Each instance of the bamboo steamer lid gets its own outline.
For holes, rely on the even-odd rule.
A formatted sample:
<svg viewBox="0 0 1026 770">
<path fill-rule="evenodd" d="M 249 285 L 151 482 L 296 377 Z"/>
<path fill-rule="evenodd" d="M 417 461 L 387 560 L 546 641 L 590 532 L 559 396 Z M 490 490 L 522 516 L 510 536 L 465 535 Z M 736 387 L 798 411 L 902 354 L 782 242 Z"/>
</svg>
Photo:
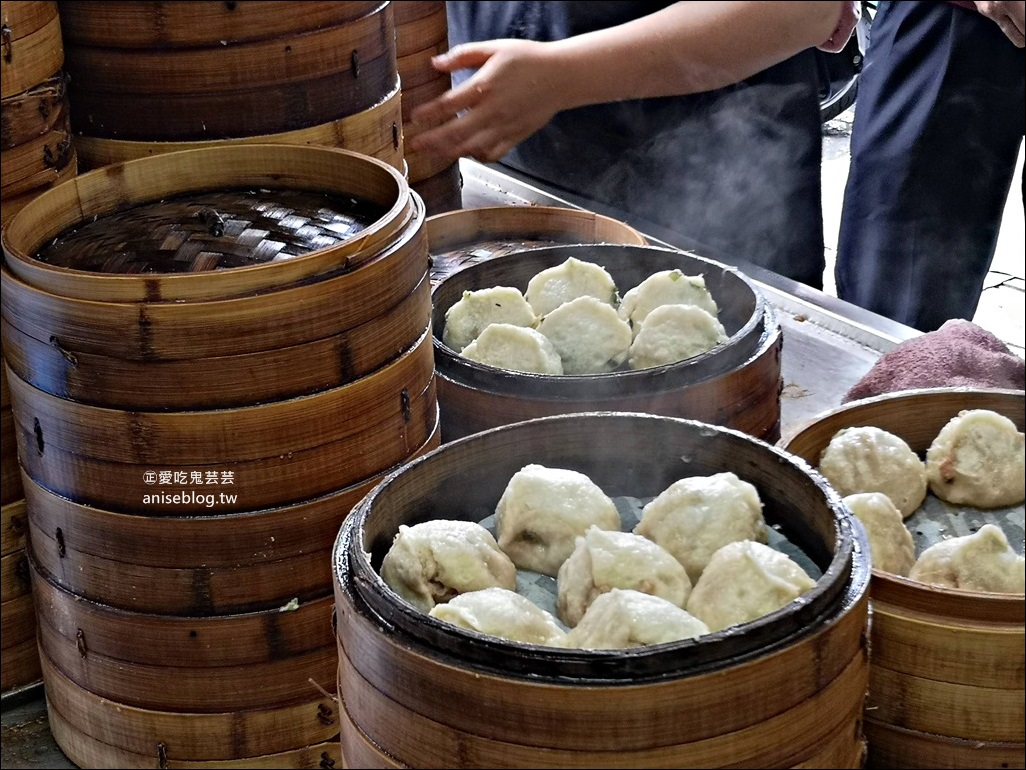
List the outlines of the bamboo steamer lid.
<svg viewBox="0 0 1026 770">
<path fill-rule="evenodd" d="M 89 300 L 140 302 L 195 300 L 234 297 L 283 286 L 333 270 L 352 268 L 375 255 L 378 248 L 389 242 L 414 213 L 407 183 L 396 169 L 378 160 L 342 150 L 284 145 L 242 145 L 185 151 L 140 159 L 91 171 L 38 197 L 9 222 L 2 238 L 9 271 L 24 282 L 57 295 Z M 297 189 L 311 192 L 356 194 L 369 203 L 383 209 L 384 213 L 356 237 L 348 238 L 333 247 L 316 250 L 295 259 L 213 272 L 152 274 L 144 277 L 89 272 L 49 266 L 34 258 L 40 247 L 62 232 L 92 218 L 108 216 L 129 206 L 181 194 L 239 188 Z"/>
<path fill-rule="evenodd" d="M 0 15 L 4 27 L 3 54 L 0 58 L 0 97 L 5 98 L 27 91 L 52 77 L 60 70 L 64 60 L 64 50 L 61 37 L 61 28 L 56 2 L 40 2 L 33 0 L 18 2 L 5 1 L 0 7 Z"/>
<path fill-rule="evenodd" d="M 926 585 L 874 569 L 870 588 L 873 617 L 871 640 L 873 652 L 866 720 L 870 766 L 955 767 L 1022 766 L 1024 754 L 1024 623 L 1026 612 L 1023 595 L 977 593 Z M 781 443 L 789 451 L 814 464 L 837 430 L 856 425 L 874 425 L 903 438 L 915 452 L 924 453 L 946 422 L 965 409 L 989 409 L 1010 418 L 1021 431 L 1025 423 L 1023 391 L 942 388 L 909 391 L 853 402 L 815 418 Z"/>
<path fill-rule="evenodd" d="M 868 571 L 863 544 L 853 546 L 851 521 L 835 493 L 803 463 L 754 440 L 739 433 L 699 423 L 633 414 L 574 414 L 508 426 L 451 443 L 398 471 L 364 499 L 340 532 L 334 558 L 344 755 L 347 763 L 377 766 L 437 766 L 438 762 L 467 766 L 798 766 L 828 755 L 857 768 L 861 760 L 861 713 L 867 678 L 866 638 Z M 824 567 L 824 575 L 804 600 L 748 625 L 695 640 L 622 651 L 569 650 L 508 642 L 443 624 L 406 604 L 385 586 L 376 569 L 399 524 L 422 519 L 426 510 L 473 520 L 491 510 L 510 475 L 528 461 L 575 469 L 601 481 L 606 494 L 646 496 L 662 490 L 669 479 L 733 468 L 760 490 L 768 522 L 778 524 Z M 758 691 L 775 693 L 773 698 L 752 697 Z"/>
</svg>

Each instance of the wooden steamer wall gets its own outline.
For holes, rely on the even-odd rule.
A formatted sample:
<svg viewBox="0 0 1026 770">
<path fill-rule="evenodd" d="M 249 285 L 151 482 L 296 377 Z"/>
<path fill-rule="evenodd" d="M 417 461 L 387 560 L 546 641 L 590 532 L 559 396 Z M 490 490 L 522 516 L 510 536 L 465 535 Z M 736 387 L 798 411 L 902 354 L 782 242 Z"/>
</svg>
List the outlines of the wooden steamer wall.
<svg viewBox="0 0 1026 770">
<path fill-rule="evenodd" d="M 82 166 L 89 168 L 165 152 L 223 144 L 280 143 L 334 146 L 367 154 L 403 169 L 399 82 L 396 67 L 394 3 L 382 2 L 243 0 L 239 2 L 66 0 L 61 2 L 72 105 L 80 116 L 72 122 Z"/>
<path fill-rule="evenodd" d="M 77 159 L 72 147 L 61 29 L 56 2 L 5 2 L 0 3 L 0 18 L 4 31 L 3 50 L 0 56 L 0 219 L 1 227 L 37 195 L 77 173 Z M 34 614 L 25 552 L 26 530 L 25 511 L 7 381 L 0 362 L 0 511 L 0 643 L 3 652 L 0 667 L 0 690 L 6 691 L 38 681 L 41 672 L 36 651 Z"/>
<path fill-rule="evenodd" d="M 213 761 L 241 766 L 310 766 L 337 761 L 339 725 L 334 697 L 337 660 L 331 627 L 330 546 L 346 513 L 386 472 L 438 444 L 424 212 L 397 169 L 338 149 L 253 145 L 185 151 L 104 167 L 40 197 L 10 223 L 4 235 L 3 330 L 15 427 L 22 452 L 31 546 L 30 555 L 50 723 L 59 745 L 79 766 L 137 767 Z M 132 219 L 109 226 L 110 237 L 79 242 L 80 270 L 35 260 L 38 249 L 67 228 L 141 203 L 239 187 L 316 192 L 370 202 L 378 213 L 362 232 L 327 247 L 294 210 L 271 206 L 282 223 L 273 233 L 214 203 L 169 224 L 188 233 L 182 248 L 198 267 L 220 243 L 228 255 L 265 250 L 290 227 L 307 234 L 312 251 L 292 259 L 198 273 L 128 274 L 134 261 L 114 257 L 120 229 L 128 233 Z M 194 496 L 171 504 L 145 503 L 147 493 L 234 493 L 212 505 Z M 140 229 L 166 232 L 159 218 L 149 218 Z"/>
</svg>

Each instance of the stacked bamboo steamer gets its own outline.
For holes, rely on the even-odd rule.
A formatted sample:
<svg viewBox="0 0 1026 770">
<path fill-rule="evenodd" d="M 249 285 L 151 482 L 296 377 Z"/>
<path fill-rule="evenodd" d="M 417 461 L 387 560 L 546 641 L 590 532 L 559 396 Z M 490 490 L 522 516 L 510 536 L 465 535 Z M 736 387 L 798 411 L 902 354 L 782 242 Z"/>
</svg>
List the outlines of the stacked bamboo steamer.
<svg viewBox="0 0 1026 770">
<path fill-rule="evenodd" d="M 57 2 L 6 2 L 0 3 L 4 35 L 0 72 L 0 225 L 6 222 L 37 195 L 77 172 L 77 162 L 71 142 L 68 100 L 62 68 L 64 57 Z M 0 372 L 0 515 L 2 519 L 0 558 L 0 639 L 3 652 L 0 668 L 0 690 L 6 691 L 37 681 L 41 675 L 35 640 L 35 622 L 25 552 L 25 511 L 6 376 Z"/>
<path fill-rule="evenodd" d="M 0 223 L 5 222 L 40 192 L 76 174 L 77 161 L 71 141 L 68 101 L 63 70 L 64 56 L 57 2 L 13 2 L 6 0 L 0 4 L 3 27 L 3 53 L 0 57 L 0 198 L 2 204 Z"/>
<path fill-rule="evenodd" d="M 431 337 L 428 263 L 423 208 L 400 172 L 385 163 L 342 150 L 282 145 L 250 145 L 185 151 L 104 167 L 36 199 L 4 231 L 3 332 L 15 426 L 23 459 L 30 543 L 29 554 L 51 728 L 64 753 L 81 766 L 133 767 L 212 762 L 224 766 L 307 766 L 338 761 L 338 717 L 333 695 L 337 663 L 332 637 L 330 555 L 333 538 L 348 511 L 390 470 L 438 444 Z M 274 253 L 293 237 L 307 244 L 306 254 L 231 268 L 234 260 Z M 196 272 L 146 269 L 158 248 L 168 248 Z M 345 217 L 322 218 L 325 210 L 348 204 L 366 227 L 352 235 Z M 45 244 L 74 226 L 49 263 L 36 258 Z M 237 190 L 258 190 L 260 204 L 240 211 Z M 74 245 L 76 258 L 70 265 L 57 259 Z M 221 268 L 202 270 L 218 252 Z"/>
<path fill-rule="evenodd" d="M 446 5 L 443 0 L 417 0 L 395 3 L 397 63 L 402 89 L 402 113 L 404 137 L 408 139 L 417 132 L 410 120 L 410 115 L 415 108 L 441 95 L 451 87 L 451 76 L 433 69 L 430 58 L 448 50 L 448 39 Z M 443 160 L 424 152 L 406 152 L 405 157 L 408 167 L 411 186 L 423 197 L 429 216 L 462 207 L 461 179 L 457 163 Z"/>
<path fill-rule="evenodd" d="M 1026 766 L 1026 748 L 1024 744 L 1026 664 L 1026 603 L 1022 594 L 979 593 L 930 585 L 874 569 L 871 584 L 871 671 L 865 721 L 869 750 L 867 766 L 919 768 L 1005 768 Z M 899 436 L 917 453 L 924 454 L 944 425 L 963 410 L 985 409 L 997 412 L 1012 421 L 1021 432 L 1026 424 L 1026 402 L 1023 391 L 958 388 L 941 388 L 903 391 L 852 402 L 817 417 L 787 439 L 786 450 L 814 464 L 837 431 L 854 426 L 874 426 Z M 1022 530 L 1022 506 L 992 512 Z M 960 515 L 959 506 L 944 506 L 939 522 L 943 533 Z"/>
<path fill-rule="evenodd" d="M 82 166 L 89 168 L 160 153 L 221 144 L 252 143 L 283 143 L 334 146 L 370 155 L 402 169 L 400 96 L 396 65 L 392 3 L 384 2 L 281 1 L 177 2 L 68 0 L 60 3 L 73 108 L 81 114 L 72 122 Z"/>
<path fill-rule="evenodd" d="M 648 415 L 604 412 L 565 415 L 516 423 L 455 441 L 397 471 L 363 499 L 340 530 L 334 554 L 343 756 L 348 767 L 852 767 L 861 767 L 864 754 L 862 714 L 868 675 L 867 625 L 869 572 L 864 535 L 855 529 L 838 496 L 808 465 L 743 434 L 704 423 Z M 402 600 L 377 574 L 399 527 L 434 518 L 480 521 L 492 512 L 510 477 L 526 463 L 585 472 L 611 496 L 652 497 L 678 478 L 732 470 L 758 488 L 768 523 L 783 532 L 823 572 L 814 588 L 798 600 L 760 619 L 692 640 L 621 650 L 583 650 L 512 642 L 460 628 L 430 616 Z"/>
</svg>

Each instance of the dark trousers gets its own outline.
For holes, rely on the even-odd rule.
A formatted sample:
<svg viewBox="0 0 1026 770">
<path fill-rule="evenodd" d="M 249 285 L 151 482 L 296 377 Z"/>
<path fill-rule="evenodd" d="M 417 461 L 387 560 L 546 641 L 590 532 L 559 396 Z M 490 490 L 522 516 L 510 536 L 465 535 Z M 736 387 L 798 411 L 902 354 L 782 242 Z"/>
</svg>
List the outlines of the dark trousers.
<svg viewBox="0 0 1026 770">
<path fill-rule="evenodd" d="M 1024 51 L 1013 46 L 994 22 L 973 11 L 945 2 L 882 2 L 873 23 L 865 69 L 860 80 L 851 145 L 851 164 L 843 205 L 836 270 L 838 294 L 843 299 L 927 332 L 951 318 L 973 318 L 994 253 L 1000 224 L 1024 130 Z"/>
</svg>

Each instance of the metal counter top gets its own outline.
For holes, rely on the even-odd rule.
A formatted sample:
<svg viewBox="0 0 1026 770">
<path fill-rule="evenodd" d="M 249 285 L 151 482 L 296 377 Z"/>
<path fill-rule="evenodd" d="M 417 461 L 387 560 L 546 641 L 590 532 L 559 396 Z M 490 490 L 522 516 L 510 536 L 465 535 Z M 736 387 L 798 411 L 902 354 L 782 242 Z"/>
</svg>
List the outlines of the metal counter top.
<svg viewBox="0 0 1026 770">
<path fill-rule="evenodd" d="M 675 247 L 733 265 L 753 279 L 777 313 L 784 335 L 783 355 L 782 433 L 786 436 L 819 413 L 839 405 L 846 391 L 867 372 L 877 359 L 901 341 L 919 335 L 917 331 L 750 264 L 734 261 L 681 235 L 641 219 L 554 192 L 507 169 L 464 160 L 460 162 L 464 183 L 464 207 L 523 204 L 580 207 L 625 221 L 644 233 L 654 245 Z M 7 768 L 75 768 L 54 743 L 48 728 L 41 684 L 4 694 L 2 704 L 2 767 Z"/>
</svg>

